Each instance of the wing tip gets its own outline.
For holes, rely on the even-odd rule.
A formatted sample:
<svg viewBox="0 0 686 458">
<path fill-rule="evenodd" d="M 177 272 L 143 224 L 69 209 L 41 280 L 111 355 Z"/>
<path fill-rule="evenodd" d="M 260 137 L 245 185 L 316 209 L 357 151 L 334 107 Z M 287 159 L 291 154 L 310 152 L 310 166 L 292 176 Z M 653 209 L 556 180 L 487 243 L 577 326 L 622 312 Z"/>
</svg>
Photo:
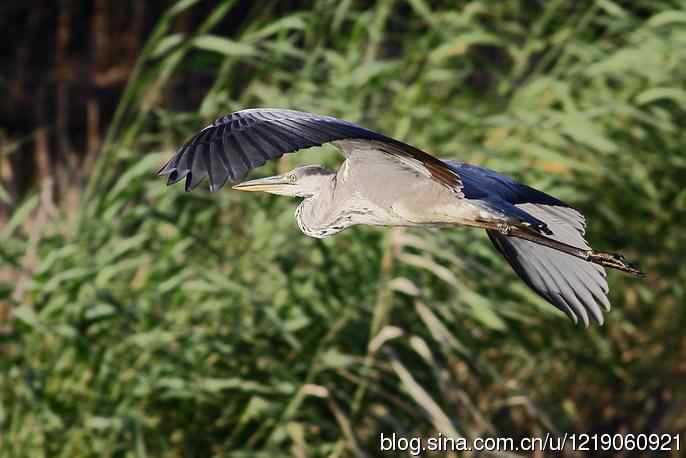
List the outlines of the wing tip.
<svg viewBox="0 0 686 458">
<path fill-rule="evenodd" d="M 174 171 L 176 167 L 170 167 L 171 162 L 173 161 L 176 156 L 174 156 L 174 157 L 163 164 L 154 174 L 154 176 L 164 176 L 168 175 Z"/>
<path fill-rule="evenodd" d="M 210 184 L 210 191 L 215 192 L 225 185 L 229 178 L 228 173 L 223 177 L 223 180 L 215 180 L 210 166 L 203 157 L 203 152 L 202 145 L 191 148 L 197 140 L 198 134 L 176 152 L 176 154 L 155 172 L 155 176 L 167 176 L 168 178 L 166 185 L 170 186 L 179 182 L 185 179 L 184 188 L 184 192 L 190 192 L 196 189 L 207 177 Z"/>
<path fill-rule="evenodd" d="M 159 176 L 164 175 L 169 177 L 166 183 L 167 186 L 171 186 L 185 179 L 184 188 L 184 192 L 191 192 L 200 186 L 205 179 L 205 176 L 196 182 L 193 181 L 192 174 L 193 173 L 189 172 L 181 177 L 175 169 L 166 172 L 163 174 L 158 173 L 155 175 Z M 217 192 L 225 185 L 228 180 L 226 179 L 221 182 L 216 182 L 212 179 L 208 179 L 208 187 L 210 192 Z"/>
</svg>

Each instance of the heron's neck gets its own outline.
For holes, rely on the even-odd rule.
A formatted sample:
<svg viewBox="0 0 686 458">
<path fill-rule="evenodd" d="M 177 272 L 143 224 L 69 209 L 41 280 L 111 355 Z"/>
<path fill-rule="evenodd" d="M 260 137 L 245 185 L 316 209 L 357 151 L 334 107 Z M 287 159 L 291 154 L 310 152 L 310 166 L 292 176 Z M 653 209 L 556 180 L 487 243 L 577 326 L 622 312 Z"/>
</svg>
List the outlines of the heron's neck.
<svg viewBox="0 0 686 458">
<path fill-rule="evenodd" d="M 336 176 L 333 175 L 322 178 L 327 180 L 323 182 L 319 192 L 311 197 L 305 198 L 297 208 L 295 214 L 298 225 L 301 231 L 306 235 L 317 238 L 325 238 L 341 231 L 348 227 L 351 224 L 340 214 L 342 207 L 341 203 L 337 197 Z"/>
</svg>

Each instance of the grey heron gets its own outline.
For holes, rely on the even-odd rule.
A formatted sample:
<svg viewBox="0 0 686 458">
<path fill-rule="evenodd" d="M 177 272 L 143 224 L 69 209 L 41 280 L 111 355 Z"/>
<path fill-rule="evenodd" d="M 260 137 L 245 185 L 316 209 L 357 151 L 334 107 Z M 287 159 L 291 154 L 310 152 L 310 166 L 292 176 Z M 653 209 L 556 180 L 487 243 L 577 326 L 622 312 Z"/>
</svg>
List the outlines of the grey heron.
<svg viewBox="0 0 686 458">
<path fill-rule="evenodd" d="M 636 276 L 643 275 L 638 267 L 628 262 L 620 255 L 592 250 L 585 238 L 585 218 L 578 210 L 558 199 L 492 170 L 458 161 L 439 159 L 411 145 L 337 118 L 290 110 L 265 108 L 241 110 L 218 119 L 194 136 L 159 170 L 158 175 L 168 175 L 168 185 L 186 178 L 185 189 L 189 192 L 207 177 L 211 191 L 216 191 L 228 181 L 236 184 L 232 188 L 244 191 L 264 191 L 274 194 L 303 198 L 295 213 L 299 228 L 306 235 L 319 238 L 329 237 L 355 224 L 420 227 L 470 226 L 484 229 L 497 250 L 531 289 L 565 313 L 575 323 L 582 321 L 587 327 L 591 320 L 603 324 L 603 310 L 609 311 L 608 289 L 604 267 L 612 267 Z M 327 143 L 335 145 L 346 158 L 336 172 L 317 165 L 302 166 L 282 175 L 240 182 L 249 171 L 285 154 Z"/>
</svg>

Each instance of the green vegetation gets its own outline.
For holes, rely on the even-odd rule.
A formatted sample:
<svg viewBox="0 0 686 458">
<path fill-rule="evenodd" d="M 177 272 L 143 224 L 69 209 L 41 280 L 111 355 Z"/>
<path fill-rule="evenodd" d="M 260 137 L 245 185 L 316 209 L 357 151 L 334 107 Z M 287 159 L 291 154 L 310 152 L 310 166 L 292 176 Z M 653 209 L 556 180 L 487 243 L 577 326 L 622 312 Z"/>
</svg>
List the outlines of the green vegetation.
<svg viewBox="0 0 686 458">
<path fill-rule="evenodd" d="M 351 0 L 321 0 L 314 7 L 285 13 L 270 1 L 257 1 L 231 37 L 213 35 L 213 27 L 236 12 L 236 1 L 221 1 L 191 36 L 174 32 L 174 16 L 198 2 L 181 0 L 161 17 L 141 55 L 87 186 L 75 183 L 79 205 L 46 206 L 40 188 L 20 205 L 0 232 L 0 262 L 17 280 L 0 284 L 0 299 L 10 305 L 12 318 L 0 333 L 0 457 L 81 456 L 333 456 L 378 455 L 378 433 L 523 436 L 554 432 L 684 432 L 686 428 L 686 264 L 686 6 L 683 1 L 470 1 L 455 9 L 452 1 L 382 0 L 365 9 Z M 295 200 L 229 191 L 184 193 L 181 185 L 169 187 L 152 175 L 178 144 L 215 117 L 248 106 L 286 107 L 342 117 L 400 138 L 439 156 L 463 159 L 508 173 L 574 204 L 587 215 L 589 237 L 595 247 L 639 260 L 648 276 L 642 281 L 610 272 L 612 310 L 604 327 L 578 328 L 523 286 L 480 231 L 464 229 L 429 231 L 359 227 L 322 241 L 301 236 L 293 219 Z M 179 111 L 166 96 L 186 72 L 200 73 L 214 81 L 198 110 Z M 336 164 L 338 157 L 330 146 L 299 153 L 255 172 L 264 175 L 302 163 Z"/>
</svg>

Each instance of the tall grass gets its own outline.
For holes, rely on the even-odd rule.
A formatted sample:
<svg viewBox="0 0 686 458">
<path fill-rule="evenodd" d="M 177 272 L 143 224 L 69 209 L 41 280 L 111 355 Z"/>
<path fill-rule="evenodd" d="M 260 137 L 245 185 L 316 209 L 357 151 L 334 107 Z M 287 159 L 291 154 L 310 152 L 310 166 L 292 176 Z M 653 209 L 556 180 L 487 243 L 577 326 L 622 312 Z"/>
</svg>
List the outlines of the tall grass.
<svg viewBox="0 0 686 458">
<path fill-rule="evenodd" d="M 552 432 L 682 432 L 686 427 L 685 269 L 686 173 L 686 8 L 678 1 L 597 2 L 473 2 L 378 1 L 365 8 L 356 2 L 325 0 L 284 13 L 273 2 L 257 1 L 233 36 L 217 36 L 212 30 L 244 3 L 223 0 L 190 36 L 174 32 L 174 17 L 197 2 L 185 0 L 174 3 L 149 37 L 78 207 L 51 208 L 39 188 L 0 231 L 0 256 L 13 281 L 0 285 L 0 298 L 10 304 L 13 319 L 2 328 L 0 456 L 350 456 L 378 454 L 378 433 L 523 436 Z M 184 193 L 181 186 L 167 187 L 151 174 L 183 140 L 214 117 L 248 106 L 288 107 L 339 116 L 403 139 L 439 156 L 462 159 L 498 169 L 567 200 L 587 214 L 589 238 L 598 249 L 621 252 L 641 262 L 648 275 L 644 282 L 610 273 L 612 310 L 604 327 L 578 328 L 525 288 L 478 231 L 354 228 L 324 241 L 302 237 L 293 220 L 294 200 L 225 191 Z M 181 112 L 175 85 L 186 72 L 200 72 L 214 81 L 197 111 Z M 255 172 L 263 175 L 304 162 L 335 165 L 339 157 L 330 146 L 297 154 Z"/>
</svg>

